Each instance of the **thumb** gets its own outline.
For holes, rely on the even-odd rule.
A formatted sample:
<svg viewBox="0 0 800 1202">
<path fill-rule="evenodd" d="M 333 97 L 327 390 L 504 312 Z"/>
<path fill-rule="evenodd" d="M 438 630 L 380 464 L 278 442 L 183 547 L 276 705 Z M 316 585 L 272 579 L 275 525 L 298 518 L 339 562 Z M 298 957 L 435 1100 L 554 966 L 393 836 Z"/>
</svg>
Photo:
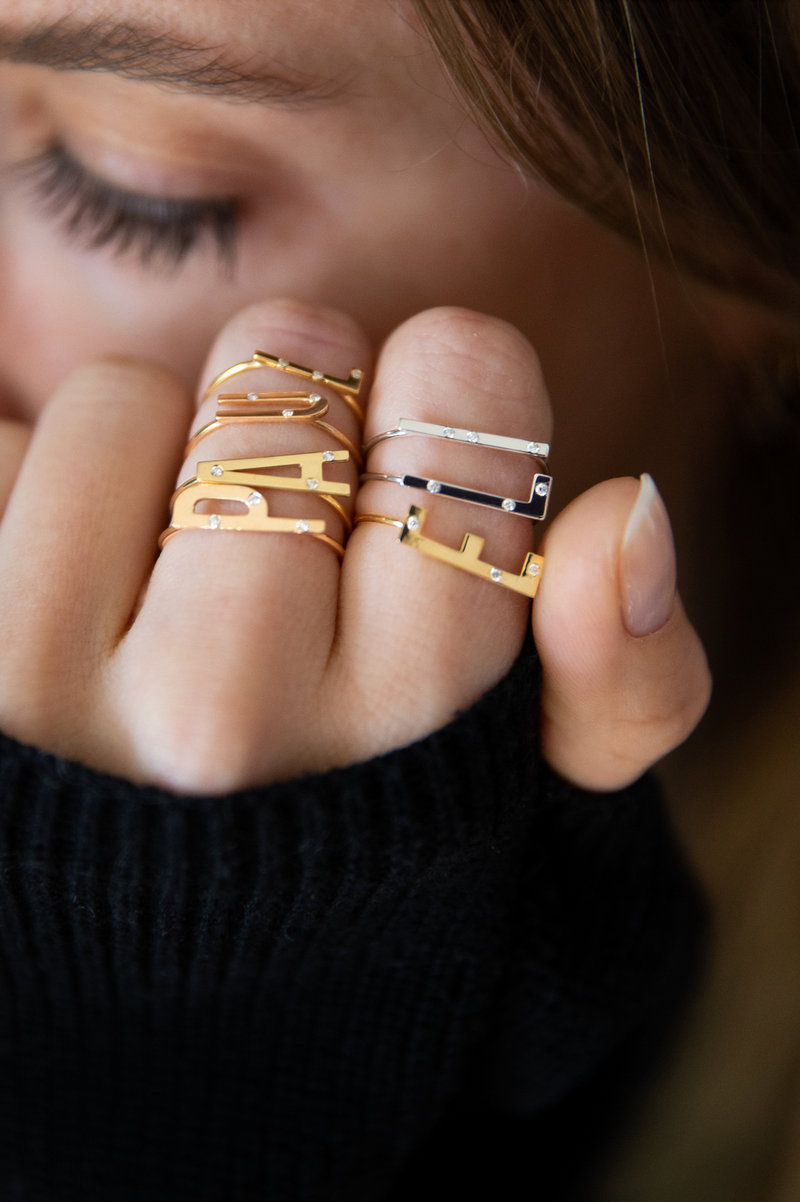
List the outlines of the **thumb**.
<svg viewBox="0 0 800 1202">
<path fill-rule="evenodd" d="M 560 775 L 583 788 L 613 791 L 628 784 L 689 735 L 702 716 L 710 696 L 711 680 L 703 648 L 683 609 L 675 588 L 675 552 L 667 511 L 651 477 L 645 474 L 638 483 L 632 479 L 616 479 L 599 484 L 572 502 L 553 523 L 545 542 L 546 566 L 533 610 L 534 636 L 543 666 L 542 745 L 546 760 Z"/>
</svg>

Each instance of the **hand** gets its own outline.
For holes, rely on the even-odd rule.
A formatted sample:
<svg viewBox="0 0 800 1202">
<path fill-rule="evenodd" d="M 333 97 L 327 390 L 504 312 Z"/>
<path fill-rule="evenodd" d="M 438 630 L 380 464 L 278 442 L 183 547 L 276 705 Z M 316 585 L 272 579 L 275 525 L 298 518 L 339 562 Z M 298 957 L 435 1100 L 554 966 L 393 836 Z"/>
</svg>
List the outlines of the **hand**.
<svg viewBox="0 0 800 1202">
<path fill-rule="evenodd" d="M 529 606 L 523 598 L 398 546 L 392 528 L 365 523 L 354 530 L 341 570 L 333 551 L 308 536 L 191 531 L 173 536 L 152 566 L 175 480 L 192 476 L 197 460 L 275 454 L 338 445 L 318 430 L 285 425 L 229 427 L 209 435 L 183 467 L 182 454 L 194 407 L 180 384 L 157 364 L 110 359 L 89 365 L 67 378 L 40 419 L 0 528 L 0 728 L 18 738 L 108 772 L 186 792 L 222 792 L 355 762 L 422 737 L 468 706 L 508 670 L 523 642 Z M 674 594 L 674 560 L 665 512 L 637 502 L 638 482 L 623 479 L 599 486 L 574 502 L 553 524 L 547 540 L 547 565 L 534 609 L 534 630 L 545 670 L 543 732 L 545 750 L 556 770 L 587 788 L 612 789 L 628 782 L 688 733 L 703 711 L 709 688 L 703 652 Z M 550 434 L 550 408 L 534 351 L 522 336 L 503 322 L 460 310 L 432 310 L 408 321 L 390 337 L 374 366 L 366 338 L 345 315 L 273 301 L 244 311 L 225 327 L 212 350 L 201 384 L 258 347 L 339 376 L 360 365 L 371 383 L 366 440 L 405 416 L 547 441 Z M 370 456 L 369 470 L 467 481 L 489 491 L 523 497 L 532 472 L 528 458 L 419 438 L 381 443 Z M 532 522 L 431 495 L 425 534 L 456 547 L 466 530 L 484 537 L 489 561 L 518 572 L 533 537 Z M 421 495 L 387 482 L 370 482 L 357 495 L 357 510 L 401 517 Z M 329 534 L 341 538 L 340 520 L 317 496 L 267 490 L 270 515 L 325 517 Z M 267 370 L 235 381 L 264 390 L 303 389 L 292 377 Z M 356 423 L 341 401 L 331 395 L 330 422 L 356 441 Z M 353 464 L 330 464 L 325 474 L 350 482 L 354 501 L 358 474 Z M 215 404 L 207 402 L 194 417 L 195 430 L 210 419 Z M 623 542 L 634 505 L 633 535 Z"/>
</svg>

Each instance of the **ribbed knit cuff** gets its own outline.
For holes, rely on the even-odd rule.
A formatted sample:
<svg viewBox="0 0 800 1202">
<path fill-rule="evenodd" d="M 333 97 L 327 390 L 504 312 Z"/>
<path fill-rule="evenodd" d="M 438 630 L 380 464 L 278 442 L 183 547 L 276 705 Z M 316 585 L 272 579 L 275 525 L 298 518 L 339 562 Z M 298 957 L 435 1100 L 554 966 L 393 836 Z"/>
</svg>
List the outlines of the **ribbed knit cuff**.
<svg viewBox="0 0 800 1202">
<path fill-rule="evenodd" d="M 537 749 L 538 663 L 529 647 L 504 682 L 448 727 L 405 749 L 347 769 L 220 798 L 185 798 L 119 781 L 0 737 L 0 1195 L 32 1202 L 190 1202 L 377 1198 L 468 1076 L 476 1051 L 503 1030 L 527 1060 L 523 1106 L 535 1106 L 569 1088 L 628 1027 L 686 944 L 685 921 L 670 919 L 682 888 L 679 861 L 650 787 L 638 787 L 621 803 L 567 789 L 540 765 Z M 654 923 L 662 951 L 651 947 Z"/>
</svg>

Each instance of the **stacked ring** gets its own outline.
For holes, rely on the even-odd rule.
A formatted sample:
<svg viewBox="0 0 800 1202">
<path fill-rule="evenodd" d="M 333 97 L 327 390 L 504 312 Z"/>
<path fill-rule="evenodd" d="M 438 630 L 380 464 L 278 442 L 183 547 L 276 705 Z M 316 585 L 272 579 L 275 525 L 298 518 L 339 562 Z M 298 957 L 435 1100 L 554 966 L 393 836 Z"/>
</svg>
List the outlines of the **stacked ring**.
<svg viewBox="0 0 800 1202">
<path fill-rule="evenodd" d="M 537 591 L 544 559 L 532 552 L 528 553 L 519 574 L 509 573 L 480 559 L 485 539 L 470 533 L 465 534 L 460 549 L 456 550 L 423 535 L 422 529 L 429 510 L 412 504 L 403 520 L 378 514 L 359 514 L 354 524 L 374 522 L 393 526 L 401 531 L 397 541 L 423 554 L 532 598 Z M 539 471 L 534 474 L 529 499 L 516 499 L 410 474 L 366 472 L 359 477 L 362 483 L 378 481 L 424 490 L 433 495 L 438 495 L 539 521 L 545 519 L 553 478 Z M 365 446 L 365 454 L 384 441 L 416 434 L 527 455 L 546 464 L 550 449 L 549 444 L 401 418 L 398 427 L 375 436 Z"/>
<path fill-rule="evenodd" d="M 227 380 L 241 373 L 266 367 L 283 371 L 290 374 L 317 382 L 335 392 L 348 407 L 363 428 L 364 414 L 357 400 L 364 373 L 359 369 L 353 369 L 346 380 L 329 375 L 317 369 L 307 368 L 261 351 L 255 351 L 251 359 L 236 364 L 219 373 L 211 382 L 204 393 L 203 400 L 207 399 Z"/>
<path fill-rule="evenodd" d="M 183 456 L 187 459 L 207 435 L 227 425 L 272 422 L 304 422 L 314 424 L 346 448 L 340 451 L 325 450 L 287 455 L 199 462 L 195 476 L 181 484 L 172 497 L 170 524 L 158 540 L 161 548 L 179 530 L 198 529 L 310 534 L 343 555 L 344 547 L 325 533 L 325 521 L 270 517 L 267 502 L 259 490 L 310 491 L 319 496 L 340 518 L 347 534 L 352 530 L 352 520 L 336 496 L 350 496 L 350 485 L 324 479 L 324 464 L 352 460 L 360 467 L 364 465 L 359 451 L 348 437 L 321 418 L 328 413 L 329 402 L 319 394 L 252 392 L 219 394 L 216 417 L 191 436 Z M 217 375 L 205 391 L 204 400 L 229 379 L 245 371 L 273 367 L 320 382 L 337 393 L 361 422 L 364 417 L 356 400 L 363 373 L 355 368 L 346 381 L 256 350 L 252 359 L 232 365 Z M 196 513 L 199 501 L 235 501 L 244 507 L 239 514 Z M 264 471 L 285 466 L 299 466 L 301 477 L 267 476 Z"/>
</svg>

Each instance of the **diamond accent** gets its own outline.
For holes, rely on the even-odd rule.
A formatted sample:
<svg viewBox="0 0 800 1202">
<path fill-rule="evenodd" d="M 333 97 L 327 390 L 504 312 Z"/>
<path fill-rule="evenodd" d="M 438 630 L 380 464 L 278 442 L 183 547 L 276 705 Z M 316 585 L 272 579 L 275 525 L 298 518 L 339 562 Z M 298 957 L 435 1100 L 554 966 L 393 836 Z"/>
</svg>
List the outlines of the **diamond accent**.
<svg viewBox="0 0 800 1202">
<path fill-rule="evenodd" d="M 440 482 L 433 480 L 429 480 L 426 485 L 427 491 L 433 494 L 436 494 L 440 492 L 442 487 Z"/>
<path fill-rule="evenodd" d="M 538 576 L 540 569 L 540 565 L 535 562 L 531 562 L 528 567 L 527 572 L 528 576 Z"/>
<path fill-rule="evenodd" d="M 246 504 L 250 507 L 260 504 L 263 498 L 259 492 L 252 491 L 246 499 Z"/>
<path fill-rule="evenodd" d="M 221 466 L 216 464 L 211 467 L 210 474 L 214 477 L 218 477 L 223 475 L 223 470 Z"/>
<path fill-rule="evenodd" d="M 306 487 L 311 490 L 316 490 L 319 486 L 319 481 L 314 478 L 308 478 L 306 481 Z"/>
<path fill-rule="evenodd" d="M 327 450 L 324 451 L 322 456 L 323 462 L 330 462 L 334 461 L 335 455 L 334 451 Z"/>
<path fill-rule="evenodd" d="M 209 515 L 208 524 L 209 528 L 213 529 L 217 529 L 220 525 L 222 520 L 221 516 L 216 514 Z"/>
<path fill-rule="evenodd" d="M 290 418 L 294 416 L 294 409 L 287 408 L 282 411 L 282 416 L 285 418 Z"/>
<path fill-rule="evenodd" d="M 451 427 L 447 427 L 443 429 L 443 436 L 448 439 L 453 439 L 455 436 L 455 429 Z"/>
<path fill-rule="evenodd" d="M 516 508 L 516 501 L 512 499 L 507 498 L 502 501 L 502 509 L 507 512 L 513 512 Z"/>
<path fill-rule="evenodd" d="M 479 440 L 479 436 L 478 432 L 474 431 L 469 431 L 466 436 L 468 442 L 473 443 L 477 443 Z"/>
<path fill-rule="evenodd" d="M 502 572 L 499 568 L 493 567 L 490 572 L 490 576 L 493 582 L 501 582 L 502 578 Z"/>
<path fill-rule="evenodd" d="M 298 520 L 295 524 L 295 530 L 300 533 L 307 533 L 309 530 L 309 525 L 308 521 L 304 520 Z"/>
<path fill-rule="evenodd" d="M 257 401 L 259 398 L 259 394 L 256 392 L 249 392 L 247 395 L 247 401 Z"/>
<path fill-rule="evenodd" d="M 542 450 L 542 446 L 537 442 L 529 442 L 527 445 L 527 451 L 531 454 L 535 455 L 539 455 Z"/>
<path fill-rule="evenodd" d="M 536 485 L 535 491 L 537 495 L 543 497 L 547 495 L 549 488 L 548 484 L 544 482 L 540 482 L 540 483 Z"/>
<path fill-rule="evenodd" d="M 324 379 L 324 373 L 318 370 L 313 370 L 310 377 L 314 380 L 320 380 Z"/>
<path fill-rule="evenodd" d="M 310 394 L 309 399 L 312 403 L 317 403 L 322 399 L 321 395 L 314 393 L 315 394 Z"/>
<path fill-rule="evenodd" d="M 288 360 L 284 358 L 279 358 L 277 362 L 280 368 L 288 368 L 289 364 Z"/>
<path fill-rule="evenodd" d="M 362 379 L 363 373 L 361 369 L 356 368 L 351 371 L 351 377 L 357 379 Z"/>
<path fill-rule="evenodd" d="M 418 530 L 420 527 L 420 522 L 418 517 L 411 515 L 407 520 L 406 524 L 408 529 L 413 530 Z"/>
</svg>

